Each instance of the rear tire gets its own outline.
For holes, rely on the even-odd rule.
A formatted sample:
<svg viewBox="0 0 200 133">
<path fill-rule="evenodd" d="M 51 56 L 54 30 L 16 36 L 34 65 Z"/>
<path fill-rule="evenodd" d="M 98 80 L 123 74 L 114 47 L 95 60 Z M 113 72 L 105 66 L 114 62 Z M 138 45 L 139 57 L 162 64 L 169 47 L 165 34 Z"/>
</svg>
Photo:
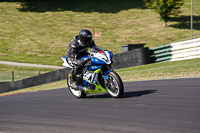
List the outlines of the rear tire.
<svg viewBox="0 0 200 133">
<path fill-rule="evenodd" d="M 120 77 L 116 72 L 112 71 L 108 73 L 108 75 L 109 79 L 107 85 L 106 83 L 106 88 L 109 94 L 114 98 L 118 98 L 122 97 L 122 96 L 124 93 L 124 86 L 122 81 Z"/>
<path fill-rule="evenodd" d="M 84 98 L 88 95 L 86 94 L 84 94 L 86 93 L 80 90 L 75 90 L 71 88 L 71 83 L 69 78 L 67 78 L 67 84 L 70 91 L 76 98 Z M 69 76 L 68 75 L 68 77 L 69 77 Z"/>
</svg>

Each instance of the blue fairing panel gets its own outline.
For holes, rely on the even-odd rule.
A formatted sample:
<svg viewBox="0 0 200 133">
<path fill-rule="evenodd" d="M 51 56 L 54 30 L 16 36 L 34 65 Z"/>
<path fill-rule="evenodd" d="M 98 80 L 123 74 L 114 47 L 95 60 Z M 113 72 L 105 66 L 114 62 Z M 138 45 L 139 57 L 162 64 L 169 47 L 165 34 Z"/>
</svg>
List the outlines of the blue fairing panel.
<svg viewBox="0 0 200 133">
<path fill-rule="evenodd" d="M 110 80 L 108 79 L 110 78 L 106 75 L 103 76 L 106 81 Z"/>
<path fill-rule="evenodd" d="M 105 71 L 104 70 L 103 75 L 106 75 L 110 72 L 114 70 L 112 69 L 110 69 Z"/>
<path fill-rule="evenodd" d="M 86 87 L 87 81 L 83 80 L 84 87 L 85 85 Z"/>
<path fill-rule="evenodd" d="M 106 65 L 106 62 L 103 61 L 98 59 L 98 58 L 93 57 L 92 60 L 91 65 L 93 66 L 97 66 L 102 65 L 100 66 L 105 65 Z"/>
<path fill-rule="evenodd" d="M 89 69 L 89 71 L 96 71 L 98 69 L 102 68 L 102 66 L 90 66 Z"/>
</svg>

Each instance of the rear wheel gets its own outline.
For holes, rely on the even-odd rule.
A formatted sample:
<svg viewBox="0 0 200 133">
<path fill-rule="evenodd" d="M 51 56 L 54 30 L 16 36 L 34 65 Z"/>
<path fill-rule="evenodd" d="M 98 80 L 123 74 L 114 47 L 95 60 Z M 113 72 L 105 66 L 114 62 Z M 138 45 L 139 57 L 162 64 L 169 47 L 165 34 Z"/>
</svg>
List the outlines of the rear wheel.
<svg viewBox="0 0 200 133">
<path fill-rule="evenodd" d="M 69 77 L 68 75 L 67 81 L 68 87 L 71 93 L 77 98 L 85 98 L 87 94 L 84 94 L 86 93 L 80 90 L 75 90 L 71 88 L 71 82 Z"/>
<path fill-rule="evenodd" d="M 107 83 L 106 84 L 106 88 L 108 92 L 111 96 L 115 98 L 119 98 L 122 97 L 122 96 L 124 92 L 124 88 L 123 83 L 121 79 L 117 73 L 113 71 L 111 71 L 108 75 L 109 79 Z"/>
</svg>

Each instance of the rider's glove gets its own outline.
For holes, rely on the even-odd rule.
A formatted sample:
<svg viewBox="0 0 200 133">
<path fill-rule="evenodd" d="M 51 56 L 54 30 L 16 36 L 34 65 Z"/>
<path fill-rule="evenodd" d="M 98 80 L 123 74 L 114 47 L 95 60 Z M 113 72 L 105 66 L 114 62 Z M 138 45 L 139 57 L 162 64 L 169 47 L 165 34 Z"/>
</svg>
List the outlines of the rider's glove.
<svg viewBox="0 0 200 133">
<path fill-rule="evenodd" d="M 90 58 L 85 59 L 87 60 L 78 60 L 77 64 L 83 66 L 90 60 L 92 59 Z"/>
</svg>

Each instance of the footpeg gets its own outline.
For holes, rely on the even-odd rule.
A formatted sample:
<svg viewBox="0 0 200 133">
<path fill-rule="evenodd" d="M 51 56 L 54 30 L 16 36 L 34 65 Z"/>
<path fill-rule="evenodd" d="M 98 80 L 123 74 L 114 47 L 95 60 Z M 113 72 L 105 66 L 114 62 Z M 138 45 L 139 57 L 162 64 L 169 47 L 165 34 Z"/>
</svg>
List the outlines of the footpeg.
<svg viewBox="0 0 200 133">
<path fill-rule="evenodd" d="M 71 83 L 71 88 L 75 90 L 81 90 L 85 92 L 88 88 L 86 87 L 76 85 L 72 85 Z"/>
</svg>

